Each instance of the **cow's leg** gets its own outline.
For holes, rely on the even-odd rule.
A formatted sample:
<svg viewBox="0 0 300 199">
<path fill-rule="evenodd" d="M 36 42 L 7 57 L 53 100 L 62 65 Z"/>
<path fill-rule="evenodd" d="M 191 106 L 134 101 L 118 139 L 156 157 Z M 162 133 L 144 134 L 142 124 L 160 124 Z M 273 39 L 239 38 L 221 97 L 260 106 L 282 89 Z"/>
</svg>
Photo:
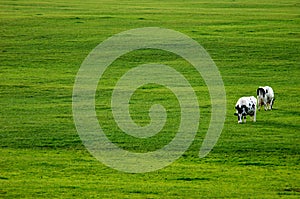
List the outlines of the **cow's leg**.
<svg viewBox="0 0 300 199">
<path fill-rule="evenodd" d="M 254 109 L 254 111 L 253 122 L 256 122 L 256 109 Z"/>
<path fill-rule="evenodd" d="M 244 119 L 244 123 L 246 123 L 246 116 L 243 116 Z"/>
<path fill-rule="evenodd" d="M 264 110 L 267 111 L 267 104 L 268 103 L 264 102 Z"/>
<path fill-rule="evenodd" d="M 238 122 L 239 124 L 242 123 L 242 115 L 240 114 L 238 114 Z"/>
<path fill-rule="evenodd" d="M 273 107 L 274 99 L 272 99 L 270 104 L 270 108 L 272 111 Z"/>
<path fill-rule="evenodd" d="M 268 105 L 267 108 L 268 110 L 272 110 L 271 109 L 272 98 L 270 101 L 268 98 L 267 105 Z"/>
</svg>

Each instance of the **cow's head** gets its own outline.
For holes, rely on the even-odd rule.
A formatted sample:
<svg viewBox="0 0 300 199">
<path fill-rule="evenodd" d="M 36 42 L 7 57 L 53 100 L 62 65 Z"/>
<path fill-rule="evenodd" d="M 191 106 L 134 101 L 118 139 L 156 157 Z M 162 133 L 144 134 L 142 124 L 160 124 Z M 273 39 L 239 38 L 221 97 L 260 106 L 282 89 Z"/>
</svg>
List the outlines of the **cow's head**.
<svg viewBox="0 0 300 199">
<path fill-rule="evenodd" d="M 234 114 L 237 116 L 238 116 L 238 123 L 242 123 L 242 118 L 244 117 L 245 119 L 248 111 L 248 107 L 245 105 L 238 106 L 240 105 L 237 106 L 234 108 L 238 111 Z"/>
</svg>

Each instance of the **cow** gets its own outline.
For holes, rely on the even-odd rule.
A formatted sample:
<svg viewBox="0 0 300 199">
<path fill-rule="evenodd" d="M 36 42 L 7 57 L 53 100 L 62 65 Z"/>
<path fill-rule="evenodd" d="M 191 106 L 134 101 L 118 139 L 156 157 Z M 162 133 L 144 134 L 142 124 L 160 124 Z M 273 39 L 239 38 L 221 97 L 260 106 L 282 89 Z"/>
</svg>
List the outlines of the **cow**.
<svg viewBox="0 0 300 199">
<path fill-rule="evenodd" d="M 274 93 L 272 88 L 268 86 L 263 86 L 265 87 L 259 87 L 257 90 L 257 99 L 258 105 L 257 107 L 260 112 L 261 107 L 264 106 L 265 111 L 274 109 L 273 108 L 273 105 L 275 100 Z"/>
<path fill-rule="evenodd" d="M 251 97 L 241 97 L 237 102 L 235 106 L 236 112 L 237 113 L 233 114 L 238 116 L 238 122 L 239 124 L 243 122 L 242 119 L 244 119 L 245 124 L 246 122 L 246 116 L 249 115 L 252 117 L 253 122 L 256 122 L 256 112 L 257 106 L 256 108 L 257 103 L 257 99 L 253 96 L 249 96 Z"/>
</svg>

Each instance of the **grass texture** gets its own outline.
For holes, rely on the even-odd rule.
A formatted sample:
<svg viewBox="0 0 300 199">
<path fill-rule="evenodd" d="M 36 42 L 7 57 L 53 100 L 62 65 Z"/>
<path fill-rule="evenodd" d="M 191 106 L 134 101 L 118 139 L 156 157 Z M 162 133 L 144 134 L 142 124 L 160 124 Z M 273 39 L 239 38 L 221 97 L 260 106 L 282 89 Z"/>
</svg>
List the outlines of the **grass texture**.
<svg viewBox="0 0 300 199">
<path fill-rule="evenodd" d="M 90 0 L 84 1 L 50 0 L 46 1 L 32 0 L 2 0 L 0 4 L 0 80 L 0 198 L 261 198 L 299 198 L 300 194 L 300 134 L 300 107 L 299 103 L 300 83 L 300 62 L 299 58 L 300 46 L 300 3 L 295 0 L 246 0 L 156 1 L 144 1 L 128 0 L 122 1 L 106 0 L 100 1 Z M 139 50 L 131 52 L 117 59 L 108 69 L 99 82 L 96 97 L 96 112 L 100 123 L 110 139 L 124 149 L 137 152 L 152 151 L 162 147 L 172 139 L 180 121 L 178 102 L 172 93 L 166 88 L 153 84 L 139 88 L 132 97 L 131 105 L 132 117 L 136 123 L 143 126 L 149 123 L 148 109 L 154 103 L 161 103 L 168 110 L 168 121 L 162 132 L 152 138 L 140 140 L 129 136 L 120 131 L 114 122 L 110 107 L 110 97 L 115 83 L 128 69 L 143 63 L 162 63 L 173 67 L 187 78 L 198 96 L 201 116 L 198 133 L 193 143 L 183 156 L 169 166 L 154 172 L 138 174 L 123 173 L 112 169 L 99 162 L 86 150 L 77 133 L 72 116 L 72 91 L 76 75 L 82 62 L 92 49 L 110 36 L 131 29 L 145 27 L 160 27 L 172 29 L 183 33 L 195 40 L 205 48 L 218 67 L 223 79 L 226 91 L 227 105 L 226 121 L 220 139 L 209 155 L 202 159 L 197 156 L 210 120 L 210 106 L 209 93 L 203 80 L 186 61 L 176 55 L 159 50 Z M 257 87 L 267 85 L 273 87 L 276 99 L 273 111 L 259 111 L 256 123 L 237 124 L 237 118 L 233 115 L 235 103 L 240 96 L 256 95 Z"/>
</svg>

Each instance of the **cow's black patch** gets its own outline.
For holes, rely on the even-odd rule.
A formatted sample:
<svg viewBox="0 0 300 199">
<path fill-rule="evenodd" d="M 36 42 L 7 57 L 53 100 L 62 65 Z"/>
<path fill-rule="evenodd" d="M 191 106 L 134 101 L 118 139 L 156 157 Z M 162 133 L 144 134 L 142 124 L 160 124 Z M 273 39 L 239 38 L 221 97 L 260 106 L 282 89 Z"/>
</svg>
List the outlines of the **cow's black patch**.
<svg viewBox="0 0 300 199">
<path fill-rule="evenodd" d="M 258 88 L 257 91 L 257 96 L 262 95 L 263 95 L 264 98 L 266 93 L 265 90 L 262 88 Z"/>
<path fill-rule="evenodd" d="M 248 107 L 246 105 L 242 105 L 241 108 L 241 112 L 239 113 L 243 113 L 243 116 L 247 115 L 248 111 Z"/>
<path fill-rule="evenodd" d="M 239 114 L 240 114 L 244 111 L 243 110 L 241 107 L 237 106 L 235 107 Z"/>
</svg>

